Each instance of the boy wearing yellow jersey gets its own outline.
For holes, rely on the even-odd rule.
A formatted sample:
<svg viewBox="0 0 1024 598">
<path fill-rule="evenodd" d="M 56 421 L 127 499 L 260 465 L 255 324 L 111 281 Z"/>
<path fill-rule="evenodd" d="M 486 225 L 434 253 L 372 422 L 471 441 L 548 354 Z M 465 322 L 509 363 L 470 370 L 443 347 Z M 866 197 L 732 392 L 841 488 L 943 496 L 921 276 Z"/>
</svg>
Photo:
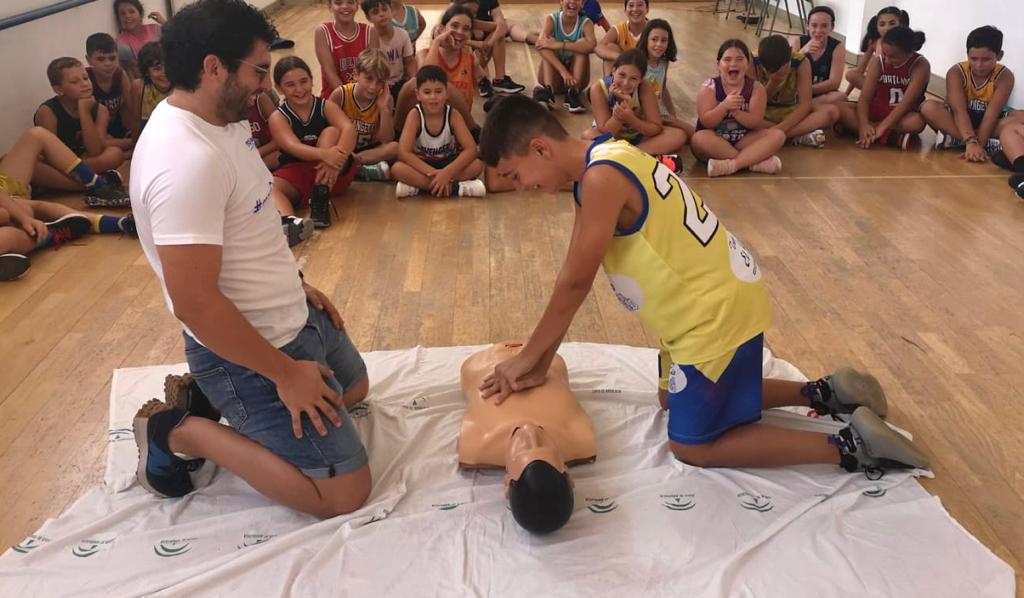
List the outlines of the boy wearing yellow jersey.
<svg viewBox="0 0 1024 598">
<path fill-rule="evenodd" d="M 360 53 L 356 65 L 356 76 L 353 82 L 341 85 L 332 92 L 329 99 L 338 105 L 355 126 L 358 139 L 352 157 L 358 167 L 357 178 L 364 181 L 385 181 L 390 179 L 390 162 L 397 160 L 398 144 L 395 138 L 393 115 L 393 99 L 387 85 L 390 69 L 386 54 L 378 48 L 369 48 Z"/>
<path fill-rule="evenodd" d="M 480 158 L 520 190 L 538 188 L 554 194 L 567 183 L 575 183 L 576 217 L 569 250 L 544 314 L 521 353 L 495 367 L 480 387 L 484 397 L 494 396 L 499 403 L 513 393 L 542 383 L 551 361 L 576 312 L 590 290 L 599 266 L 603 265 L 620 302 L 660 338 L 661 399 L 669 411 L 669 446 L 678 459 L 699 466 L 757 467 L 830 462 L 849 469 L 928 467 L 928 457 L 882 421 L 886 408 L 884 395 L 875 378 L 846 368 L 813 383 L 761 379 L 763 333 L 772 318 L 761 271 L 753 257 L 689 188 L 665 165 L 626 142 L 600 138 L 592 142 L 570 137 L 555 117 L 543 107 L 520 95 L 502 99 L 488 114 L 479 147 Z M 761 409 L 790 405 L 810 406 L 825 414 L 852 413 L 849 426 L 832 435 L 750 424 L 760 419 Z"/>
<path fill-rule="evenodd" d="M 1014 74 L 998 61 L 1002 58 L 1003 33 L 995 27 L 985 26 L 973 30 L 967 37 L 967 60 L 954 64 L 946 73 L 946 101 L 928 100 L 922 104 L 921 113 L 929 125 L 938 132 L 937 147 L 962 150 L 961 158 L 974 162 L 985 162 L 1000 149 L 998 137 L 1007 122 L 1003 118 L 1007 111 L 1007 102 L 1014 86 Z"/>
</svg>

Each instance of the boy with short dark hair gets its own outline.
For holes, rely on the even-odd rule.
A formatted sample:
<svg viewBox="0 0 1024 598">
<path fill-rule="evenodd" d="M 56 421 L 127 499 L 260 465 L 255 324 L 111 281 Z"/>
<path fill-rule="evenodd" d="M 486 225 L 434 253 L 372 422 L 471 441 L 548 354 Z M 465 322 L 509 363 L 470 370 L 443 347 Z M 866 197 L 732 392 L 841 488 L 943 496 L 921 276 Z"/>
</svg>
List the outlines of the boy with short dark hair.
<svg viewBox="0 0 1024 598">
<path fill-rule="evenodd" d="M 982 26 L 971 31 L 966 40 L 967 59 L 950 67 L 946 74 L 946 101 L 926 100 L 921 107 L 921 113 L 925 120 L 937 133 L 937 148 L 962 150 L 961 158 L 971 162 L 984 162 L 1001 148 L 997 138 L 1006 124 L 1007 102 L 1014 86 L 1014 74 L 998 61 L 1002 58 L 1003 33 L 994 26 Z"/>
<path fill-rule="evenodd" d="M 107 144 L 128 151 L 133 146 L 129 125 L 132 121 L 129 112 L 132 106 L 130 99 L 131 89 L 131 81 L 127 74 L 120 66 L 118 56 L 118 47 L 113 37 L 105 33 L 94 33 L 86 39 L 86 59 L 89 65 L 86 69 L 93 87 L 93 93 L 98 103 L 107 108 L 110 120 L 106 130 L 107 134 Z"/>
<path fill-rule="evenodd" d="M 845 368 L 811 383 L 762 379 L 763 332 L 771 322 L 770 304 L 761 271 L 753 256 L 722 224 L 708 206 L 665 165 L 626 141 L 603 137 L 590 142 L 570 136 L 550 111 L 525 97 L 514 96 L 502 100 L 489 112 L 479 147 L 481 159 L 521 190 L 539 188 L 552 194 L 573 182 L 576 217 L 568 253 L 543 316 L 520 354 L 497 365 L 480 387 L 484 398 L 495 396 L 498 403 L 514 392 L 542 384 L 552 360 L 579 307 L 588 295 L 602 265 L 620 302 L 660 338 L 660 399 L 668 411 L 669 448 L 679 460 L 702 467 L 773 467 L 809 463 L 831 463 L 852 471 L 879 467 L 927 468 L 928 457 L 880 419 L 887 412 L 884 394 L 874 377 Z M 761 409 L 797 404 L 830 414 L 852 414 L 850 425 L 833 435 L 751 424 L 761 419 Z"/>
<path fill-rule="evenodd" d="M 40 105 L 34 116 L 34 124 L 50 131 L 77 156 L 81 158 L 93 171 L 100 172 L 109 183 L 104 199 L 119 200 L 122 207 L 128 205 L 128 195 L 123 193 L 122 178 L 116 169 L 124 162 L 124 153 L 120 148 L 106 145 L 104 141 L 109 120 L 109 114 L 106 108 L 95 99 L 91 82 L 81 62 L 74 58 L 62 57 L 52 61 L 47 68 L 47 76 L 56 95 Z M 83 183 L 42 162 L 35 169 L 32 175 L 32 183 L 54 190 L 77 191 L 85 189 Z"/>
<path fill-rule="evenodd" d="M 398 93 L 405 81 L 415 77 L 416 69 L 416 60 L 413 44 L 407 31 L 400 27 L 396 27 L 393 23 L 390 0 L 362 0 L 362 8 L 367 19 L 373 26 L 371 37 L 376 38 L 380 49 L 385 53 L 389 64 L 389 73 L 387 81 L 388 90 L 392 97 L 392 106 L 397 100 Z"/>
<path fill-rule="evenodd" d="M 767 107 L 762 128 L 776 128 L 782 131 L 794 145 L 805 145 L 822 148 L 826 139 L 824 131 L 830 129 L 839 118 L 839 108 L 830 104 L 813 104 L 811 62 L 802 54 L 792 49 L 786 38 L 780 35 L 772 35 L 762 39 L 749 67 L 749 76 L 764 85 L 767 97 Z"/>
<path fill-rule="evenodd" d="M 476 157 L 476 144 L 462 116 L 447 103 L 447 75 L 441 67 L 427 64 L 417 72 L 416 79 L 418 104 L 408 114 L 401 133 L 398 152 L 398 161 L 392 166 L 392 174 L 396 181 L 396 197 L 407 197 L 425 193 L 440 197 L 445 196 L 484 197 L 485 186 L 478 178 L 483 170 L 482 164 Z"/>
<path fill-rule="evenodd" d="M 389 181 L 389 162 L 397 159 L 398 145 L 394 140 L 393 101 L 387 86 L 390 69 L 386 54 L 378 48 L 370 48 L 361 52 L 357 60 L 355 81 L 339 86 L 330 96 L 329 101 L 337 103 L 356 127 L 357 139 L 355 150 L 351 157 L 358 167 L 357 178 L 364 181 Z"/>
</svg>

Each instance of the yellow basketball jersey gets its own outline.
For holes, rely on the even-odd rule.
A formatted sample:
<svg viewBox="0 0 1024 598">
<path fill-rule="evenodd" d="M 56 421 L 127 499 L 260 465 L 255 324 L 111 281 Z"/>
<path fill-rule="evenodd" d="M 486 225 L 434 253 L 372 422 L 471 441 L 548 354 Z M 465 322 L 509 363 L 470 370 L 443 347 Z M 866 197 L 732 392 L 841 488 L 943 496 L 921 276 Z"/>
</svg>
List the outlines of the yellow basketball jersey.
<svg viewBox="0 0 1024 598">
<path fill-rule="evenodd" d="M 998 63 L 988 79 L 979 86 L 974 80 L 968 61 L 964 61 L 957 64 L 963 76 L 967 101 L 967 107 L 970 112 L 983 113 L 987 110 L 988 105 L 994 96 L 997 78 L 1002 74 L 1005 69 L 1004 65 Z"/>
<path fill-rule="evenodd" d="M 618 38 L 618 45 L 623 50 L 631 49 L 636 47 L 638 42 L 638 37 L 633 36 L 630 30 L 628 21 L 624 21 L 617 24 L 616 27 Z"/>
<path fill-rule="evenodd" d="M 372 144 L 380 122 L 380 113 L 375 97 L 367 107 L 361 107 L 354 96 L 355 82 L 342 85 L 343 93 L 341 100 L 341 107 L 343 111 L 354 124 L 357 132 L 356 151 L 360 150 Z"/>
<path fill-rule="evenodd" d="M 766 329 L 771 324 L 771 310 L 761 271 L 754 258 L 690 189 L 664 164 L 625 141 L 597 141 L 588 149 L 587 166 L 610 165 L 621 171 L 639 188 L 645 208 L 633 229 L 616 232 L 602 263 L 619 301 L 657 335 L 676 364 L 696 364 L 708 361 L 728 353 Z M 576 202 L 581 202 L 582 183 L 575 188 Z"/>
</svg>

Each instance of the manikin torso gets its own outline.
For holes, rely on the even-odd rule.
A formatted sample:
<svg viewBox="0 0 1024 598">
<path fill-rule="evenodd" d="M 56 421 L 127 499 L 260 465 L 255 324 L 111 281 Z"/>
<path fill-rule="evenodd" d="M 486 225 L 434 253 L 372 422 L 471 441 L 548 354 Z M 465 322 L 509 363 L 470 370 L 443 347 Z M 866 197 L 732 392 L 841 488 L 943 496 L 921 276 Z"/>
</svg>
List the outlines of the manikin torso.
<svg viewBox="0 0 1024 598">
<path fill-rule="evenodd" d="M 499 406 L 492 398 L 485 400 L 481 398 L 479 387 L 485 377 L 492 373 L 495 365 L 517 354 L 522 348 L 521 343 L 503 342 L 471 356 L 463 363 L 461 371 L 462 390 L 467 403 L 458 444 L 460 466 L 464 468 L 503 468 L 507 466 L 509 442 L 513 432 L 517 427 L 532 424 L 543 428 L 544 435 L 554 444 L 562 460 L 569 465 L 592 461 L 596 456 L 596 444 L 592 422 L 571 393 L 565 361 L 556 353 L 549 370 L 547 381 L 540 386 L 516 393 Z"/>
</svg>

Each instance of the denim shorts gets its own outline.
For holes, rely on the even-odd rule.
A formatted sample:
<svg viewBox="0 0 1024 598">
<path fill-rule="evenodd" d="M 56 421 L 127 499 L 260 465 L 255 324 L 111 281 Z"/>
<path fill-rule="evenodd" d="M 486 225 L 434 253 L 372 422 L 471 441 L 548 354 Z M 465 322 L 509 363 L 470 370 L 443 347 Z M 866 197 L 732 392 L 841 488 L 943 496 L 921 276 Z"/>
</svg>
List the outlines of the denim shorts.
<svg viewBox="0 0 1024 598">
<path fill-rule="evenodd" d="M 762 370 L 763 333 L 741 344 L 731 355 L 723 356 L 727 363 L 707 363 L 702 369 L 702 365 L 683 365 L 672 363 L 666 351 L 659 355 L 659 387 L 668 389 L 668 435 L 671 440 L 682 444 L 695 445 L 713 442 L 733 428 L 758 421 L 761 417 L 763 401 Z M 714 380 L 709 379 L 704 373 L 714 369 L 723 372 Z M 719 368 L 725 364 L 724 371 Z"/>
<path fill-rule="evenodd" d="M 253 371 L 226 361 L 184 333 L 186 358 L 191 372 L 202 391 L 233 428 L 298 468 L 307 476 L 313 478 L 327 478 L 353 472 L 367 463 L 367 454 L 345 407 L 337 409 L 343 424 L 339 429 L 324 419 L 328 434 L 322 437 L 306 416 L 302 417 L 303 438 L 294 437 L 290 413 L 278 396 L 275 383 Z M 339 396 L 366 377 L 366 367 L 361 357 L 345 332 L 336 329 L 326 313 L 308 304 L 309 314 L 305 325 L 296 338 L 279 349 L 295 360 L 317 361 L 333 370 L 334 376 L 326 379 L 327 383 Z"/>
</svg>

